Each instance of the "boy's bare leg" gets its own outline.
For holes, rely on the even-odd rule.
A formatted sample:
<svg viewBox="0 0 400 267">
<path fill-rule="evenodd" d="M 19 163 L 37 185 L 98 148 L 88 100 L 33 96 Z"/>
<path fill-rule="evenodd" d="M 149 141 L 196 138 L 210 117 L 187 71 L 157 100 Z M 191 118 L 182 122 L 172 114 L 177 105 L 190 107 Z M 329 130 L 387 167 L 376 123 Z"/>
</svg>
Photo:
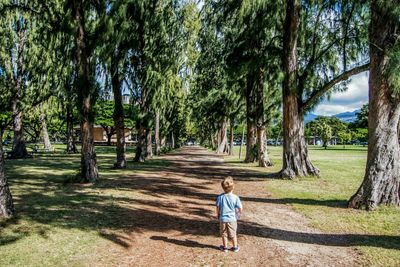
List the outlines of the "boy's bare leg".
<svg viewBox="0 0 400 267">
<path fill-rule="evenodd" d="M 228 245 L 228 240 L 226 236 L 222 236 L 223 247 L 224 245 L 225 249 Z"/>
<path fill-rule="evenodd" d="M 238 236 L 236 236 L 232 238 L 233 247 L 237 247 L 238 246 L 237 237 Z"/>
</svg>

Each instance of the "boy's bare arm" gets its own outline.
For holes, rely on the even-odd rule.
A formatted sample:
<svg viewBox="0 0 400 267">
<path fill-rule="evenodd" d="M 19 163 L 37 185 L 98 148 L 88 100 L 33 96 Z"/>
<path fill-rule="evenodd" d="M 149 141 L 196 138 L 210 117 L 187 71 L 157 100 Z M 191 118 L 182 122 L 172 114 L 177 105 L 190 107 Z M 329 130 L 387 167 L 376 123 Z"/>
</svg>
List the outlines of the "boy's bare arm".
<svg viewBox="0 0 400 267">
<path fill-rule="evenodd" d="M 216 213 L 217 219 L 219 219 L 220 213 L 220 211 L 219 206 L 216 206 Z"/>
</svg>

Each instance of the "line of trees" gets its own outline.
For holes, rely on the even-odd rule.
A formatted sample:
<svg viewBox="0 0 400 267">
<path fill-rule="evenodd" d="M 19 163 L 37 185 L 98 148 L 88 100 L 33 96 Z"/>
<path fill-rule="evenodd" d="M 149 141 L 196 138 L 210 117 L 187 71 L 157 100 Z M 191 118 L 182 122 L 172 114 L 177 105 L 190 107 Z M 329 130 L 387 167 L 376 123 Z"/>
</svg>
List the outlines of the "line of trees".
<svg viewBox="0 0 400 267">
<path fill-rule="evenodd" d="M 266 167 L 272 164 L 268 156 L 265 141 L 274 130 L 271 126 L 278 117 L 282 117 L 283 165 L 278 177 L 289 179 L 308 175 L 319 176 L 320 172 L 310 160 L 305 139 L 304 115 L 333 92 L 345 90 L 350 76 L 370 70 L 370 94 L 368 122 L 368 160 L 364 181 L 349 203 L 349 207 L 374 209 L 379 203 L 400 205 L 400 178 L 398 132 L 400 79 L 399 74 L 399 1 L 362 1 L 340 0 L 335 1 L 265 0 L 205 0 L 198 4 L 193 0 L 77 0 L 31 1 L 0 0 L 0 117 L 1 141 L 5 126 L 10 125 L 13 135 L 11 158 L 24 158 L 29 156 L 26 147 L 26 135 L 37 138 L 39 131 L 46 140 L 51 110 L 64 115 L 60 127 L 65 129 L 67 153 L 77 153 L 73 125 L 80 124 L 81 160 L 77 182 L 94 183 L 99 177 L 94 141 L 93 126 L 100 119 L 101 95 L 105 92 L 112 92 L 114 99 L 112 114 L 113 123 L 103 123 L 117 134 L 115 168 L 125 168 L 127 164 L 124 130 L 128 119 L 132 119 L 139 134 L 134 161 L 142 162 L 153 155 L 152 136 L 155 137 L 155 154 L 159 153 L 166 137 L 173 145 L 188 133 L 198 137 L 201 142 L 214 148 L 219 153 L 232 152 L 233 134 L 236 126 L 246 124 L 246 162 L 258 162 L 259 166 Z M 12 215 L 12 199 L 4 171 L 2 146 L 0 146 L 0 215 Z M 132 99 L 128 109 L 124 108 L 121 95 L 128 91 Z"/>
<path fill-rule="evenodd" d="M 226 135 L 228 121 L 232 128 L 242 124 L 244 119 L 247 126 L 246 155 L 245 162 L 259 162 L 259 166 L 270 166 L 265 143 L 267 133 L 272 133 L 276 130 L 271 125 L 279 116 L 282 109 L 283 163 L 279 176 L 285 180 L 303 176 L 320 176 L 320 170 L 312 164 L 309 157 L 305 137 L 304 115 L 334 92 L 346 90 L 350 77 L 362 72 L 370 71 L 370 95 L 368 125 L 368 158 L 366 175 L 362 186 L 349 202 L 349 207 L 372 209 L 381 203 L 400 205 L 400 180 L 398 162 L 399 151 L 398 138 L 398 98 L 399 78 L 398 69 L 399 37 L 397 33 L 399 25 L 398 1 L 302 1 L 298 0 L 276 1 L 233 1 L 228 0 L 218 1 L 206 0 L 200 14 L 202 25 L 200 32 L 199 47 L 200 56 L 196 66 L 195 79 L 191 94 L 192 116 L 201 142 L 214 148 L 219 153 L 229 151 Z M 328 124 L 322 122 L 320 130 L 327 139 L 333 132 Z M 348 138 L 348 132 L 338 133 L 344 139 Z"/>
<path fill-rule="evenodd" d="M 97 159 L 94 144 L 93 124 L 98 123 L 117 135 L 115 168 L 125 168 L 127 164 L 124 128 L 133 123 L 138 132 L 138 143 L 134 160 L 142 162 L 152 156 L 152 135 L 156 138 L 156 155 L 168 137 L 173 147 L 186 133 L 187 110 L 185 104 L 190 76 L 196 56 L 194 52 L 199 25 L 198 8 L 194 0 L 181 1 L 177 0 L 112 1 L 77 0 L 30 1 L 0 0 L 0 57 L 1 135 L 7 125 L 11 125 L 13 143 L 10 158 L 29 158 L 25 138 L 28 133 L 35 142 L 41 134 L 50 147 L 46 122 L 52 112 L 62 115 L 61 131 L 65 132 L 66 148 L 67 153 L 77 153 L 74 132 L 75 124 L 80 124 L 81 160 L 77 182 L 94 183 L 99 179 Z M 3 150 L 0 146 L 0 215 L 8 216 L 13 214 L 12 199 L 4 171 Z M 101 96 L 106 92 L 113 92 L 112 111 L 105 107 Z M 132 100 L 128 107 L 123 107 L 122 93 L 128 93 Z"/>
</svg>

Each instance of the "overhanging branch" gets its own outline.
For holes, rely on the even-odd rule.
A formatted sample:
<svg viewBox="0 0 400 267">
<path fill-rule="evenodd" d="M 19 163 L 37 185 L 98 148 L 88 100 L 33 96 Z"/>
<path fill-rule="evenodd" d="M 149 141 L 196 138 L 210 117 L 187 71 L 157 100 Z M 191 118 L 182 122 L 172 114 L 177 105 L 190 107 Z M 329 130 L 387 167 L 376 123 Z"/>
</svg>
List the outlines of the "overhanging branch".
<svg viewBox="0 0 400 267">
<path fill-rule="evenodd" d="M 307 110 L 327 92 L 334 86 L 339 83 L 348 79 L 352 76 L 359 73 L 369 70 L 370 63 L 369 62 L 365 64 L 351 69 L 342 73 L 331 80 L 325 84 L 319 89 L 315 90 L 306 101 L 304 101 L 302 106 L 301 107 L 301 111 L 302 113 Z"/>
</svg>

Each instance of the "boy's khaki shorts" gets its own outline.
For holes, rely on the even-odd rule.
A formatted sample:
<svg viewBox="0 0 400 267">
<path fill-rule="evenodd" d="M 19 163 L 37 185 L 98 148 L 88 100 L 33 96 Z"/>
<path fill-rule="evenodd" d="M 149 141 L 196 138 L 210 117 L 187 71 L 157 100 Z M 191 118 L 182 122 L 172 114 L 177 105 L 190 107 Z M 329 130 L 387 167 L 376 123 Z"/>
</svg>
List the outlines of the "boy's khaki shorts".
<svg viewBox="0 0 400 267">
<path fill-rule="evenodd" d="M 220 233 L 222 237 L 227 237 L 230 239 L 236 237 L 237 227 L 237 223 L 236 221 L 234 222 L 220 222 Z"/>
</svg>

